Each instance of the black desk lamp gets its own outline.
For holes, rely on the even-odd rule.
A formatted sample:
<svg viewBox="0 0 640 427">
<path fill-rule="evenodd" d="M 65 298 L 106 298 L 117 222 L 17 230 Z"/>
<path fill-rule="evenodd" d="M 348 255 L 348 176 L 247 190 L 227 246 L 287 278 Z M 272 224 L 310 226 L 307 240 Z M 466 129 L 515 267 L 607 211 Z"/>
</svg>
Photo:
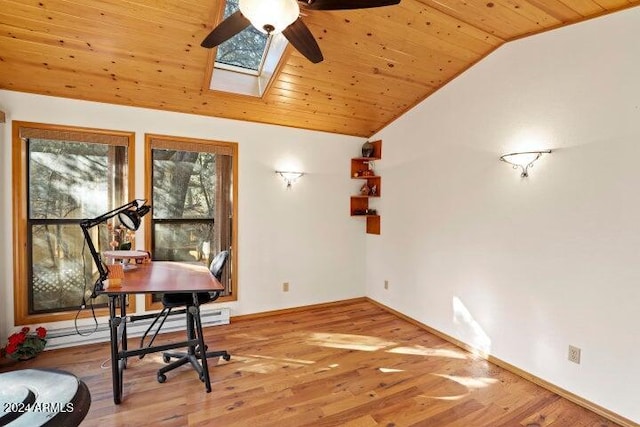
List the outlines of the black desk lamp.
<svg viewBox="0 0 640 427">
<path fill-rule="evenodd" d="M 144 204 L 147 200 L 137 199 L 104 214 L 92 219 L 85 219 L 80 222 L 85 241 L 88 246 L 99 273 L 99 277 L 95 283 L 91 297 L 96 298 L 96 291 L 102 290 L 104 286 L 103 281 L 107 279 L 108 275 L 108 268 L 102 261 L 93 243 L 88 230 L 100 224 L 117 215 L 122 225 L 127 228 L 134 231 L 139 228 L 142 216 L 146 215 L 150 211 L 151 207 Z"/>
</svg>

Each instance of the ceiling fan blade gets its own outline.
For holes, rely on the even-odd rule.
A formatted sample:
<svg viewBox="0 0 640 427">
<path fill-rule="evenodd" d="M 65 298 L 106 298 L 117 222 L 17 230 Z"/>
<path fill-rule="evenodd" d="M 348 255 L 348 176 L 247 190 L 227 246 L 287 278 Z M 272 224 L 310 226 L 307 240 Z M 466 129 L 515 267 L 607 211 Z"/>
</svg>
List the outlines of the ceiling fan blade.
<svg viewBox="0 0 640 427">
<path fill-rule="evenodd" d="M 313 63 L 320 63 L 323 59 L 323 55 L 315 39 L 309 29 L 300 18 L 299 18 L 286 28 L 282 33 L 293 46 L 297 50 L 309 60 Z"/>
<path fill-rule="evenodd" d="M 243 30 L 251 24 L 249 20 L 241 14 L 242 13 L 238 10 L 220 23 L 217 27 L 213 29 L 209 35 L 202 41 L 201 46 L 207 48 L 212 48 L 221 44 Z"/>
<path fill-rule="evenodd" d="M 306 4 L 306 9 L 317 10 L 343 10 L 358 9 L 373 8 L 385 6 L 395 5 L 400 3 L 400 0 L 305 0 L 301 1 Z"/>
</svg>

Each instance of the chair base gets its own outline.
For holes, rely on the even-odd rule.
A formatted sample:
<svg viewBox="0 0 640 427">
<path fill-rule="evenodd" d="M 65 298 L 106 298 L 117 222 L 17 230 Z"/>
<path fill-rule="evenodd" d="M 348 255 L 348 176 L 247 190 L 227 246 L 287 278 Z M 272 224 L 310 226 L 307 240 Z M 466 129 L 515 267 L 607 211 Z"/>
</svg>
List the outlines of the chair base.
<svg viewBox="0 0 640 427">
<path fill-rule="evenodd" d="M 204 377 L 201 364 L 199 361 L 202 357 L 198 350 L 196 353 L 186 352 L 167 352 L 163 353 L 163 361 L 168 364 L 172 358 L 178 359 L 163 367 L 157 371 L 157 381 L 163 384 L 166 380 L 166 373 L 188 363 L 190 363 L 193 368 L 198 374 L 200 380 L 204 382 Z M 205 358 L 215 358 L 222 357 L 225 361 L 229 361 L 231 359 L 231 355 L 226 351 L 222 350 L 222 351 L 205 352 Z"/>
</svg>

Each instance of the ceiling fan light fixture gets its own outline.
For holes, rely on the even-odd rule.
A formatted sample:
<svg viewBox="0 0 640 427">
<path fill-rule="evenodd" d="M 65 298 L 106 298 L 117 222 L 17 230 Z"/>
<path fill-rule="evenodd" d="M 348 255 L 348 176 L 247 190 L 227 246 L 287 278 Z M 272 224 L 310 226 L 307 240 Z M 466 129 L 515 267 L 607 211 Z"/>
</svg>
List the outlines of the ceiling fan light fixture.
<svg viewBox="0 0 640 427">
<path fill-rule="evenodd" d="M 255 28 L 264 33 L 269 34 L 277 34 L 281 32 L 298 19 L 300 11 L 297 0 L 239 0 L 239 8 L 241 12 L 251 23 Z"/>
</svg>

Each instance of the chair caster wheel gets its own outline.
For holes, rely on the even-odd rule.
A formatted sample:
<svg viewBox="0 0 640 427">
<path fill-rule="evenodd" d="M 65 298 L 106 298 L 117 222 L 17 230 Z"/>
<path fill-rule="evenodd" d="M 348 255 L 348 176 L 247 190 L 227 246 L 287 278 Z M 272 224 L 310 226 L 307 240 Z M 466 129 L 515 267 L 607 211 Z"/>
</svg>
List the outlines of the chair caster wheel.
<svg viewBox="0 0 640 427">
<path fill-rule="evenodd" d="M 225 361 L 229 361 L 231 359 L 231 355 L 227 354 L 228 355 L 224 355 L 223 358 Z"/>
<path fill-rule="evenodd" d="M 169 363 L 170 361 L 170 357 L 166 355 L 163 355 L 163 362 L 165 363 Z"/>
<path fill-rule="evenodd" d="M 160 383 L 164 383 L 166 380 L 166 375 L 162 374 L 158 374 L 157 377 L 157 381 Z"/>
<path fill-rule="evenodd" d="M 204 376 L 204 374 L 200 374 L 199 377 L 200 381 L 203 382 L 205 381 Z"/>
</svg>

